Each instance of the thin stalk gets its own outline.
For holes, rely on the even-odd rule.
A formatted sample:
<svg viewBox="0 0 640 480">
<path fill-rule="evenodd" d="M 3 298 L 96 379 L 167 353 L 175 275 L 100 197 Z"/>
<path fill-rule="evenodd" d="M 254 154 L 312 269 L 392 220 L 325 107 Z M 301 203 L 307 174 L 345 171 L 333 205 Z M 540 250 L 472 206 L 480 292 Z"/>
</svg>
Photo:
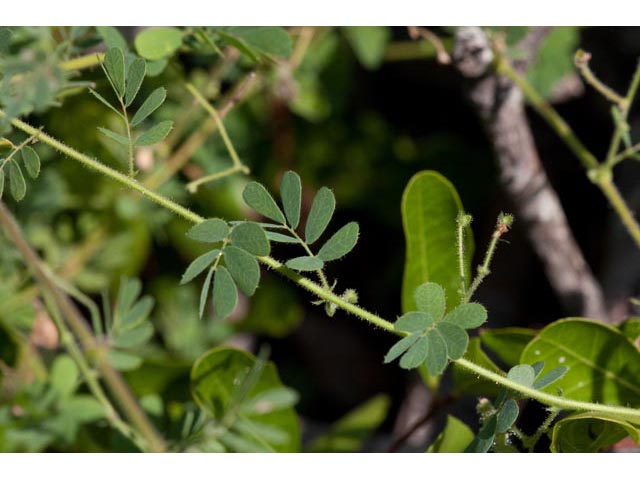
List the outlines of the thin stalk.
<svg viewBox="0 0 640 480">
<path fill-rule="evenodd" d="M 609 101 L 618 105 L 623 108 L 625 104 L 625 98 L 620 95 L 611 88 L 605 84 L 599 79 L 597 77 L 590 68 L 589 64 L 590 54 L 586 52 L 580 51 L 576 55 L 576 65 L 584 80 Z"/>
<path fill-rule="evenodd" d="M 59 66 L 63 71 L 69 71 L 80 70 L 100 65 L 103 62 L 105 54 L 103 53 L 91 53 L 89 54 L 65 61 L 60 63 Z"/>
<path fill-rule="evenodd" d="M 498 384 L 529 397 L 549 406 L 554 406 L 568 410 L 591 411 L 612 414 L 640 424 L 640 410 L 629 408 L 577 401 L 542 392 L 531 387 L 527 387 L 512 381 L 500 374 L 491 371 L 466 359 L 459 359 L 454 361 L 457 365 Z M 396 335 L 403 336 L 404 334 L 395 330 L 393 323 L 357 305 L 350 303 L 338 295 L 320 285 L 290 269 L 277 260 L 267 256 L 257 258 L 260 262 L 276 271 L 314 295 L 377 327 Z M 194 224 L 202 223 L 205 219 L 173 201 L 150 190 L 126 176 L 67 146 L 47 135 L 42 132 L 40 140 L 68 156 L 122 184 L 135 190 L 181 217 Z M 34 133 L 35 129 L 22 121 L 15 119 L 11 123 L 16 127 L 28 133 Z M 5 209 L 0 208 L 0 213 Z M 83 323 L 82 328 L 86 329 Z M 1 110 L 0 115 L 4 115 Z"/>
<path fill-rule="evenodd" d="M 128 141 L 128 156 L 129 176 L 133 178 L 135 176 L 134 151 L 132 139 L 131 128 L 127 112 L 127 109 L 123 98 L 119 97 L 118 98 L 122 111 L 122 116 L 126 126 L 126 130 Z"/>
<path fill-rule="evenodd" d="M 208 183 L 222 179 L 232 175 L 238 172 L 248 174 L 249 172 L 248 168 L 244 167 L 239 167 L 233 164 L 233 166 L 216 173 L 205 176 L 193 181 L 186 184 L 186 189 L 191 193 L 196 193 L 200 185 Z"/>
<path fill-rule="evenodd" d="M 553 422 L 561 411 L 557 408 L 551 408 L 547 417 L 543 423 L 539 427 L 534 434 L 523 441 L 523 445 L 527 448 L 529 453 L 533 453 L 536 445 L 543 434 L 547 432 Z"/>
<path fill-rule="evenodd" d="M 161 452 L 166 450 L 166 445 L 162 437 L 158 434 L 119 373 L 110 365 L 104 348 L 93 336 L 84 319 L 70 300 L 57 286 L 47 271 L 42 265 L 40 259 L 25 239 L 20 228 L 4 203 L 0 201 L 0 222 L 3 226 L 8 236 L 12 241 L 44 291 L 49 293 L 80 343 L 86 355 L 93 359 L 111 393 L 116 399 L 129 419 L 147 443 L 151 451 Z"/>
<path fill-rule="evenodd" d="M 623 223 L 636 244 L 640 249 L 640 225 L 623 198 L 616 186 L 610 178 L 606 178 L 599 181 L 598 185 L 605 195 Z"/>
</svg>

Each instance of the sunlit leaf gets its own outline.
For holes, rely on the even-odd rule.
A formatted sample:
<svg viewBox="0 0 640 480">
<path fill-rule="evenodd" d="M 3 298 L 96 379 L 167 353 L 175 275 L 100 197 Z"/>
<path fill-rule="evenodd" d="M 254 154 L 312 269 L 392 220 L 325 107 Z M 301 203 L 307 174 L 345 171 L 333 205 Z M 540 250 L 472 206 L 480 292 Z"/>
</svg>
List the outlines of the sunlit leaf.
<svg viewBox="0 0 640 480">
<path fill-rule="evenodd" d="M 169 56 L 175 52 L 182 44 L 183 34 L 179 29 L 172 27 L 158 27 L 156 28 L 147 28 L 140 32 L 136 37 L 134 43 L 137 51 L 139 55 L 148 60 L 158 60 Z"/>
</svg>

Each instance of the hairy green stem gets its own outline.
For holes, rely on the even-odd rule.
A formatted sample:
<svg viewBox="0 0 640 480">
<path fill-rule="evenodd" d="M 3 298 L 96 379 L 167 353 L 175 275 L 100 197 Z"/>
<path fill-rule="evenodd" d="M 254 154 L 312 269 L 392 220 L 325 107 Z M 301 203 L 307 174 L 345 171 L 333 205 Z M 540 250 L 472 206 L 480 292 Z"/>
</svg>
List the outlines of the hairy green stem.
<svg viewBox="0 0 640 480">
<path fill-rule="evenodd" d="M 92 53 L 82 56 L 62 62 L 59 65 L 62 70 L 67 71 L 81 70 L 82 69 L 89 68 L 100 65 L 104 59 L 104 53 Z"/>
<path fill-rule="evenodd" d="M 604 405 L 594 403 L 577 401 L 546 393 L 514 382 L 502 375 L 486 369 L 468 360 L 463 358 L 454 361 L 457 365 L 505 387 L 539 401 L 544 404 L 570 410 L 591 411 L 612 414 L 640 424 L 640 410 L 624 407 Z M 69 147 L 43 133 L 40 137 L 40 141 L 49 145 L 81 163 L 106 175 L 112 179 L 135 190 L 190 222 L 195 224 L 202 223 L 205 219 L 169 199 L 149 190 L 137 182 Z M 257 257 L 261 262 L 316 296 L 334 304 L 338 307 L 371 324 L 391 333 L 402 336 L 404 334 L 395 330 L 394 324 L 377 315 L 349 302 L 318 284 L 290 269 L 278 261 L 270 257 Z M 28 133 L 32 133 L 37 130 L 22 121 L 16 119 L 11 121 L 14 126 Z"/>
<path fill-rule="evenodd" d="M 561 410 L 557 408 L 550 408 L 547 417 L 544 421 L 538 428 L 534 434 L 523 441 L 523 445 L 528 449 L 529 453 L 533 453 L 536 445 L 544 433 L 548 431 L 551 425 L 556 418 L 559 414 Z"/>
</svg>

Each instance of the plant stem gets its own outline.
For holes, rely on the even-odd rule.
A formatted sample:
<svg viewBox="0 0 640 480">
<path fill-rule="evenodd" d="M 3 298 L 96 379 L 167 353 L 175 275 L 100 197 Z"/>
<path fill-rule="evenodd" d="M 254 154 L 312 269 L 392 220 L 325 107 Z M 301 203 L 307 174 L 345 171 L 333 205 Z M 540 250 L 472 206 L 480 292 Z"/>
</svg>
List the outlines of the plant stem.
<svg viewBox="0 0 640 480">
<path fill-rule="evenodd" d="M 623 107 L 625 103 L 625 99 L 620 95 L 597 78 L 596 76 L 590 68 L 588 60 L 590 59 L 590 53 L 579 51 L 576 55 L 576 64 L 584 80 L 603 96 L 611 102 Z"/>
<path fill-rule="evenodd" d="M 79 70 L 96 66 L 100 65 L 104 59 L 105 53 L 91 53 L 89 54 L 65 61 L 60 63 L 59 66 L 62 70 L 67 71 Z"/>
<path fill-rule="evenodd" d="M 640 424 L 640 410 L 630 408 L 604 405 L 567 399 L 540 391 L 514 382 L 503 376 L 462 358 L 454 361 L 458 365 L 481 376 L 547 405 L 569 410 L 592 411 L 612 414 Z M 137 191 L 148 198 L 194 224 L 202 223 L 205 219 L 173 201 L 146 188 L 134 180 L 59 142 L 48 135 L 41 133 L 40 141 L 54 148 L 85 165 L 106 175 L 112 179 L 124 185 Z M 259 261 L 313 294 L 362 319 L 381 329 L 400 336 L 405 336 L 402 332 L 396 331 L 393 323 L 357 305 L 350 303 L 334 293 L 320 285 L 290 269 L 278 261 L 270 257 L 258 257 Z M 15 118 L 11 123 L 16 127 L 28 133 L 33 133 L 38 130 Z M 82 324 L 82 330 L 86 329 L 86 325 Z M 4 112 L 0 111 L 0 116 L 4 116 Z"/>
<path fill-rule="evenodd" d="M 564 120 L 509 63 L 503 56 L 499 55 L 497 59 L 496 70 L 508 77 L 513 83 L 519 87 L 531 105 L 543 118 L 572 151 L 581 162 L 587 171 L 590 179 L 598 186 L 618 215 L 636 244 L 640 249 L 640 226 L 630 210 L 611 181 L 611 168 L 618 157 L 614 156 L 610 164 L 600 164 L 596 158 L 582 143 Z M 640 65 L 635 74 L 627 96 L 632 99 L 640 83 Z"/>
<path fill-rule="evenodd" d="M 110 365 L 103 346 L 98 343 L 75 306 L 69 299 L 57 286 L 35 252 L 26 241 L 18 225 L 4 203 L 0 201 L 0 222 L 4 227 L 7 234 L 19 251 L 43 290 L 51 296 L 80 343 L 86 355 L 92 357 L 110 391 L 117 400 L 129 419 L 137 429 L 148 444 L 150 450 L 158 453 L 166 450 L 165 442 L 158 434 L 119 373 Z"/>
<path fill-rule="evenodd" d="M 295 230 L 287 225 L 285 227 L 298 241 L 302 246 L 308 255 L 312 257 L 316 257 L 313 253 L 306 242 L 299 236 Z M 328 290 L 331 290 L 329 284 L 325 275 L 322 269 L 318 269 L 316 272 L 320 280 L 323 287 Z"/>
<path fill-rule="evenodd" d="M 533 435 L 523 440 L 523 446 L 528 449 L 529 453 L 533 453 L 536 445 L 539 440 L 543 434 L 547 432 L 553 422 L 560 412 L 560 409 L 556 408 L 550 408 L 548 416 L 545 420 L 539 427 Z"/>
</svg>

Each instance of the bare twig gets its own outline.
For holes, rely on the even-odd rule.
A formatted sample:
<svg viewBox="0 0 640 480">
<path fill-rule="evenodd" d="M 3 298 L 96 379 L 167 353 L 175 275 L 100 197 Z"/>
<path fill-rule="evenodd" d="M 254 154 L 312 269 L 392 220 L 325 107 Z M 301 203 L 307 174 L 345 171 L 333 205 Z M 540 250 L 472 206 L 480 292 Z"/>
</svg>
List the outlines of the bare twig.
<svg viewBox="0 0 640 480">
<path fill-rule="evenodd" d="M 448 54 L 444 45 L 440 38 L 432 32 L 424 27 L 412 26 L 407 27 L 409 35 L 412 40 L 416 40 L 423 39 L 429 42 L 437 52 L 436 57 L 439 63 L 444 64 L 451 64 L 451 56 Z"/>
<path fill-rule="evenodd" d="M 530 241 L 543 264 L 548 278 L 557 295 L 569 313 L 584 315 L 608 322 L 602 291 L 584 258 L 571 231 L 557 194 L 550 184 L 537 152 L 526 117 L 521 91 L 508 79 L 491 72 L 494 56 L 486 35 L 480 28 L 468 27 L 458 29 L 455 45 L 454 61 L 458 69 L 468 80 L 467 90 L 472 103 L 480 117 L 497 156 L 502 184 L 516 207 L 519 219 L 525 224 Z M 525 45 L 541 45 L 540 35 L 536 32 L 536 41 L 525 39 Z"/>
</svg>

